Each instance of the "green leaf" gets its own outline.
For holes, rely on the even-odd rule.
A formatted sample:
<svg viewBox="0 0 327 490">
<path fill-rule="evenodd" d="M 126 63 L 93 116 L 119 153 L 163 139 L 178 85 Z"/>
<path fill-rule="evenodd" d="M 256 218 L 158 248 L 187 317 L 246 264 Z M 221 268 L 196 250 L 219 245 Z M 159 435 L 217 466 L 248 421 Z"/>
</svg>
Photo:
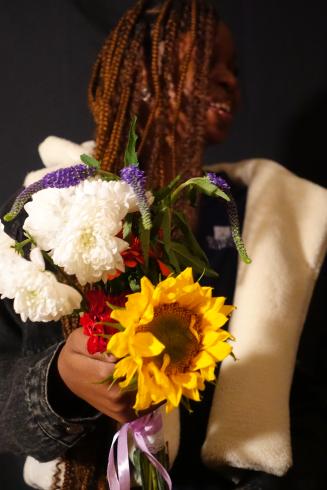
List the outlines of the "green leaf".
<svg viewBox="0 0 327 490">
<path fill-rule="evenodd" d="M 25 246 L 30 244 L 34 244 L 34 243 L 33 239 L 29 238 L 28 238 L 20 242 L 18 242 L 16 241 L 14 245 L 11 246 L 19 255 L 24 256 L 24 248 Z"/>
<path fill-rule="evenodd" d="M 126 308 L 124 307 L 118 306 L 113 304 L 108 301 L 106 301 L 106 305 L 112 310 L 114 311 L 117 310 L 123 310 Z"/>
<path fill-rule="evenodd" d="M 133 165 L 131 164 L 138 165 L 138 159 L 136 151 L 136 144 L 138 137 L 135 131 L 136 124 L 137 120 L 137 116 L 134 116 L 131 122 L 128 138 L 128 141 L 124 157 L 124 166 Z"/>
<path fill-rule="evenodd" d="M 100 169 L 100 165 L 101 165 L 100 161 L 96 160 L 95 158 L 91 156 L 86 154 L 82 154 L 81 156 L 80 154 L 80 160 L 86 165 L 90 167 L 94 167 L 98 169 Z"/>
<path fill-rule="evenodd" d="M 163 244 L 170 263 L 178 274 L 180 271 L 180 266 L 176 256 L 171 246 L 171 211 L 168 207 L 163 212 L 163 216 L 161 224 L 163 232 Z"/>
<path fill-rule="evenodd" d="M 139 292 L 140 290 L 140 285 L 139 281 L 135 278 L 129 278 L 129 286 L 132 292 Z"/>
<path fill-rule="evenodd" d="M 192 186 L 191 185 L 188 191 L 188 199 L 191 206 L 195 208 L 197 204 L 198 198 L 198 191 L 196 187 Z"/>
<path fill-rule="evenodd" d="M 132 231 L 133 218 L 133 214 L 131 213 L 129 214 L 127 214 L 124 220 L 123 227 L 123 239 L 125 240 L 128 238 Z"/>
<path fill-rule="evenodd" d="M 126 329 L 120 324 L 121 323 L 100 321 L 95 323 L 97 325 L 103 325 L 107 326 L 112 327 L 120 331 L 124 331 Z M 111 338 L 112 334 L 95 334 L 95 335 L 104 337 L 105 338 Z"/>
<path fill-rule="evenodd" d="M 132 453 L 132 462 L 134 466 L 135 470 L 136 476 L 138 476 L 141 474 L 140 455 L 141 453 L 139 449 L 137 447 Z"/>
<path fill-rule="evenodd" d="M 209 181 L 207 177 L 197 177 L 189 180 L 190 184 L 195 186 L 203 193 L 210 196 L 216 197 L 220 197 L 227 201 L 231 201 L 228 195 L 216 186 Z"/>
<path fill-rule="evenodd" d="M 202 249 L 193 233 L 191 229 L 187 223 L 182 213 L 177 211 L 173 211 L 173 216 L 176 221 L 177 227 L 180 229 L 184 236 L 187 244 L 195 255 L 201 258 L 206 265 L 209 266 L 209 262 L 207 257 L 205 253 Z"/>
<path fill-rule="evenodd" d="M 180 192 L 185 188 L 189 188 L 193 186 L 197 188 L 201 192 L 209 196 L 218 197 L 222 198 L 227 201 L 231 201 L 228 195 L 216 186 L 209 181 L 207 177 L 196 177 L 188 180 L 183 183 L 176 189 L 174 191 L 171 196 L 172 202 L 176 200 Z"/>
<path fill-rule="evenodd" d="M 202 260 L 198 257 L 194 256 L 183 244 L 177 242 L 171 241 L 171 248 L 175 253 L 179 261 L 182 265 L 186 267 L 191 266 L 196 274 L 201 274 L 204 272 L 206 276 L 215 278 L 219 275 L 212 269 Z"/>
<path fill-rule="evenodd" d="M 121 180 L 120 177 L 115 174 L 112 173 L 105 170 L 99 169 L 98 170 L 98 174 L 101 175 L 102 179 L 102 180 L 109 181 L 116 181 Z"/>
<path fill-rule="evenodd" d="M 154 193 L 156 203 L 157 202 L 161 200 L 162 200 L 171 194 L 171 193 L 178 183 L 180 181 L 181 177 L 180 175 L 177 175 L 168 185 L 158 191 Z"/>
<path fill-rule="evenodd" d="M 114 381 L 113 374 L 112 374 L 107 377 L 99 381 L 94 382 L 91 384 L 105 384 L 112 383 Z"/>
</svg>

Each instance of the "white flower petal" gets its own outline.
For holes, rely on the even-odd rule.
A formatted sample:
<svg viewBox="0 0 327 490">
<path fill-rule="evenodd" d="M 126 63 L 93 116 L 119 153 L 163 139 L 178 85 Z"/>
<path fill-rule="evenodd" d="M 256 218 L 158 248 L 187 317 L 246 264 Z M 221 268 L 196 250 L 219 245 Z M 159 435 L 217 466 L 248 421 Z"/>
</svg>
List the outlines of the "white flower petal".
<svg viewBox="0 0 327 490">
<path fill-rule="evenodd" d="M 42 322 L 57 321 L 63 316 L 71 314 L 73 310 L 79 308 L 82 300 L 80 293 L 73 288 L 67 285 L 58 282 L 53 274 L 47 271 L 42 272 L 32 266 L 29 271 L 29 275 L 25 277 L 25 281 L 17 289 L 14 300 L 14 309 L 21 317 L 24 322 L 29 318 L 32 322 Z"/>
<path fill-rule="evenodd" d="M 45 264 L 43 256 L 41 251 L 39 247 L 33 247 L 31 250 L 30 255 L 30 259 L 33 264 L 41 271 L 44 271 L 45 269 Z"/>
</svg>

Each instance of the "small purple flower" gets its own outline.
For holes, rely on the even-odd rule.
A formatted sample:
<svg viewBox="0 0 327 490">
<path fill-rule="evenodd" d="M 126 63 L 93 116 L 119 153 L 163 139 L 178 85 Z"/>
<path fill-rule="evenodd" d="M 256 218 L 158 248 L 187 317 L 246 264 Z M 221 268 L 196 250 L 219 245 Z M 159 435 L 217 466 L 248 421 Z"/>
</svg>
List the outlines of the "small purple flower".
<svg viewBox="0 0 327 490">
<path fill-rule="evenodd" d="M 96 174 L 96 167 L 92 167 L 82 164 L 78 164 L 73 166 L 56 170 L 45 175 L 43 178 L 27 187 L 18 195 L 11 209 L 4 217 L 4 221 L 10 221 L 18 215 L 26 203 L 29 201 L 33 194 L 41 190 L 49 188 L 66 188 L 77 185 L 84 180 Z"/>
<path fill-rule="evenodd" d="M 120 174 L 121 178 L 131 186 L 136 196 L 143 222 L 144 228 L 149 230 L 151 227 L 151 217 L 146 195 L 145 187 L 146 183 L 146 179 L 145 172 L 135 165 L 130 165 L 121 169 Z"/>
<path fill-rule="evenodd" d="M 130 165 L 125 167 L 120 170 L 120 175 L 123 180 L 129 184 L 134 188 L 136 186 L 141 188 L 145 195 L 145 191 L 146 179 L 145 172 L 135 165 Z"/>
<path fill-rule="evenodd" d="M 82 164 L 78 164 L 73 166 L 59 169 L 44 176 L 41 180 L 44 189 L 49 187 L 54 188 L 66 188 L 77 185 L 81 182 L 90 177 L 95 175 L 96 171 L 96 167 L 92 167 Z"/>
<path fill-rule="evenodd" d="M 231 189 L 229 184 L 226 181 L 226 180 L 216 174 L 217 173 L 212 172 L 208 172 L 207 174 L 207 178 L 208 178 L 210 182 L 218 187 L 222 190 L 229 190 Z"/>
</svg>

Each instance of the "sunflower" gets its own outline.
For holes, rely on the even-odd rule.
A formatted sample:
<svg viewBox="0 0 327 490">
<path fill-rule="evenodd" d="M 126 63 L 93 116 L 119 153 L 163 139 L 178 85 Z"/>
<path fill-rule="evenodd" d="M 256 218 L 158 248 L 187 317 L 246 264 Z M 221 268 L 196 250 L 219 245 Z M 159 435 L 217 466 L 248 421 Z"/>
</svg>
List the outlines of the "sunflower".
<svg viewBox="0 0 327 490">
<path fill-rule="evenodd" d="M 166 410 L 170 411 L 173 407 L 177 407 L 181 401 L 182 396 L 200 402 L 200 390 L 204 389 L 206 381 L 214 381 L 216 363 L 222 360 L 232 352 L 232 346 L 225 341 L 233 337 L 226 331 L 221 328 L 227 321 L 234 306 L 224 305 L 225 297 L 212 297 L 212 288 L 200 286 L 199 282 L 194 282 L 191 268 L 187 268 L 176 277 L 169 277 L 155 286 L 144 276 L 141 280 L 141 291 L 128 296 L 125 308 L 113 311 L 111 317 L 119 322 L 124 330 L 112 336 L 108 344 L 107 350 L 118 358 L 114 373 L 114 380 L 121 380 L 118 385 L 123 389 L 128 387 L 137 380 L 137 393 L 134 408 L 137 412 L 167 400 Z"/>
</svg>

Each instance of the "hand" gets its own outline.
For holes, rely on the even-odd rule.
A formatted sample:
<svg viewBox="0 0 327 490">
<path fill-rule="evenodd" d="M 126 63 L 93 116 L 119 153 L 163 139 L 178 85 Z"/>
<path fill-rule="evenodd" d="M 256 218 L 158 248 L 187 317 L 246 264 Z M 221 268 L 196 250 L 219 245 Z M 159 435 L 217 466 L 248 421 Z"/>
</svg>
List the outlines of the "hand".
<svg viewBox="0 0 327 490">
<path fill-rule="evenodd" d="M 135 392 L 128 391 L 126 392 L 122 391 L 116 383 L 109 388 L 110 384 L 98 384 L 98 382 L 110 376 L 113 372 L 116 358 L 103 354 L 89 354 L 86 347 L 87 338 L 83 333 L 83 328 L 78 328 L 71 333 L 68 338 L 58 357 L 58 371 L 61 378 L 70 391 L 107 416 L 121 423 L 127 422 L 136 418 L 136 414 L 132 407 L 135 401 Z"/>
</svg>

